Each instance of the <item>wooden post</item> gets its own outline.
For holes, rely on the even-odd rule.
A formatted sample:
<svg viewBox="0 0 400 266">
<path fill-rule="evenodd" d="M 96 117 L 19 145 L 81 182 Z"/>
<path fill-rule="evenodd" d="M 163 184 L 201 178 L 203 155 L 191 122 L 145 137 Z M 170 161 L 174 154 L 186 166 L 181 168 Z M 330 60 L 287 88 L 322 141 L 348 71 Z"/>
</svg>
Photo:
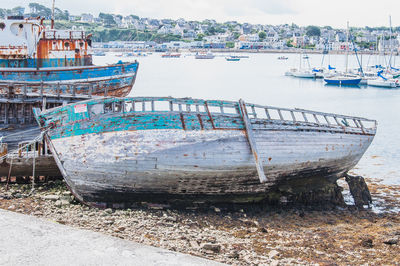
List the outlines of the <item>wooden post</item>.
<svg viewBox="0 0 400 266">
<path fill-rule="evenodd" d="M 36 161 L 36 154 L 35 149 L 36 143 L 34 143 L 33 146 L 33 168 L 32 173 L 33 171 L 32 176 L 32 186 L 31 191 L 34 191 L 35 187 L 35 183 Z"/>
<path fill-rule="evenodd" d="M 241 98 L 239 101 L 239 108 L 244 122 L 246 133 L 247 138 L 250 146 L 250 148 L 253 154 L 256 165 L 257 170 L 260 182 L 260 183 L 264 183 L 268 181 L 265 175 L 261 160 L 260 161 L 259 154 L 253 134 L 252 130 L 253 130 L 250 122 L 248 116 L 246 108 L 244 101 Z"/>
<path fill-rule="evenodd" d="M 43 96 L 42 105 L 42 112 L 46 110 L 47 101 L 45 96 L 44 98 Z"/>
</svg>

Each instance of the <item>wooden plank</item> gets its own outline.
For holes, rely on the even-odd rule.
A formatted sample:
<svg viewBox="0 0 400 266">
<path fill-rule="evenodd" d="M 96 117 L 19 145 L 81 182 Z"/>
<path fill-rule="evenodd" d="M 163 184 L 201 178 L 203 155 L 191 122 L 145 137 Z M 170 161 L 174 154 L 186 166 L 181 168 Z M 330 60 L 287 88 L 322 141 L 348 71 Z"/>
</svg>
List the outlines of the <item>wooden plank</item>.
<svg viewBox="0 0 400 266">
<path fill-rule="evenodd" d="M 247 138 L 255 161 L 258 174 L 260 181 L 260 183 L 264 183 L 267 182 L 267 178 L 266 178 L 262 164 L 262 163 L 259 157 L 259 153 L 257 147 L 252 130 L 253 130 L 250 122 L 248 116 L 246 108 L 244 101 L 241 98 L 239 101 L 239 107 L 244 122 L 246 133 Z"/>
</svg>

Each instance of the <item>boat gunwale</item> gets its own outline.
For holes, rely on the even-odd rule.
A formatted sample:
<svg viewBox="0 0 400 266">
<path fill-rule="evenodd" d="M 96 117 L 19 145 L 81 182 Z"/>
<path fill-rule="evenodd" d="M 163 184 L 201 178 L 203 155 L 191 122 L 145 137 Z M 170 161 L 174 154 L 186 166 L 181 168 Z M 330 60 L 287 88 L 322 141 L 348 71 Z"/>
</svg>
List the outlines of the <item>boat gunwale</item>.
<svg viewBox="0 0 400 266">
<path fill-rule="evenodd" d="M 4 67 L 0 68 L 0 72 L 41 72 L 58 71 L 75 70 L 94 69 L 105 68 L 119 66 L 126 66 L 135 64 L 139 65 L 139 63 L 136 59 L 134 62 L 124 62 L 120 64 L 117 63 L 113 64 L 106 65 L 100 66 L 95 65 L 87 66 L 76 66 L 56 67 L 38 68 L 30 67 L 32 68 L 25 67 L 27 68 L 20 68 Z"/>
<path fill-rule="evenodd" d="M 258 108 L 268 110 L 276 110 L 280 115 L 280 119 L 271 119 L 271 117 L 263 118 L 257 118 L 256 112 L 248 114 L 254 116 L 249 118 L 256 123 L 270 121 L 275 123 L 280 120 L 283 124 L 294 126 L 304 125 L 307 126 L 316 126 L 321 130 L 325 130 L 340 129 L 340 132 L 354 133 L 358 133 L 366 135 L 375 135 L 378 121 L 359 117 L 327 113 L 296 108 L 295 109 L 267 106 L 256 104 L 246 103 L 246 107 L 253 109 Z M 130 114 L 153 114 L 158 113 L 167 114 L 199 114 L 201 113 L 208 114 L 212 120 L 212 115 L 235 117 L 239 118 L 240 113 L 209 112 L 208 106 L 215 107 L 220 107 L 238 108 L 238 102 L 233 101 L 213 100 L 207 100 L 187 98 L 159 97 L 129 97 L 125 98 L 107 97 L 102 98 L 90 99 L 46 110 L 42 112 L 38 112 L 38 116 L 54 116 L 62 109 L 67 110 L 78 104 L 87 104 L 91 105 L 98 104 L 108 104 L 118 102 L 129 103 L 140 102 L 144 104 L 146 102 L 169 102 L 170 104 L 186 105 L 186 111 L 181 106 L 179 110 L 154 110 L 154 106 L 152 103 L 152 110 L 147 111 L 145 110 L 138 111 L 133 109 L 126 112 L 124 107 L 122 111 L 112 111 L 111 114 L 117 113 Z M 328 121 L 327 117 L 331 117 L 336 121 L 337 125 L 330 123 L 321 123 L 317 118 L 315 122 L 296 120 L 293 113 L 298 113 L 324 117 Z M 279 113 L 285 111 L 292 114 L 292 120 L 286 119 Z M 198 106 L 202 105 L 206 108 L 201 112 L 197 109 L 192 111 L 190 108 L 191 105 Z M 365 127 L 360 121 L 373 123 L 373 127 Z M 347 119 L 352 120 L 356 126 L 352 126 L 347 123 Z M 338 118 L 344 120 L 348 125 L 344 125 L 343 120 L 339 125 Z M 73 123 L 78 122 L 73 120 Z"/>
</svg>

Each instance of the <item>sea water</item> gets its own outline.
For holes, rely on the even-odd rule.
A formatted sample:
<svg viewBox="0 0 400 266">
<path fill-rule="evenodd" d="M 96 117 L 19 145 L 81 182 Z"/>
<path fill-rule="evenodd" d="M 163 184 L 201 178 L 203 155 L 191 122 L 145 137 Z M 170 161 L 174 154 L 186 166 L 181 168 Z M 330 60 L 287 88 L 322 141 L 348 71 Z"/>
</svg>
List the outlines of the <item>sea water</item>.
<svg viewBox="0 0 400 266">
<path fill-rule="evenodd" d="M 136 58 L 132 57 L 122 58 L 123 62 L 137 59 L 140 63 L 137 79 L 130 96 L 160 96 L 187 97 L 207 99 L 221 99 L 237 101 L 241 98 L 247 102 L 280 107 L 311 109 L 311 110 L 363 117 L 378 120 L 378 128 L 376 136 L 370 147 L 359 163 L 351 172 L 367 177 L 381 179 L 384 184 L 400 184 L 400 106 L 400 88 L 390 89 L 362 86 L 356 87 L 327 86 L 322 79 L 306 79 L 284 76 L 284 72 L 290 68 L 300 66 L 300 54 L 287 54 L 289 60 L 278 60 L 279 54 L 249 54 L 249 59 L 242 59 L 237 62 L 231 62 L 224 60 L 226 55 L 222 54 L 211 60 L 196 60 L 191 54 L 182 54 L 182 58 L 161 58 L 161 54 L 155 53 L 149 56 Z M 318 67 L 330 65 L 343 70 L 345 66 L 345 55 L 319 55 L 309 55 L 308 61 L 302 60 L 301 64 L 307 66 Z M 122 59 L 114 54 L 109 54 L 105 57 L 94 57 L 94 64 L 114 63 Z M 381 64 L 384 59 L 373 56 L 364 55 L 360 60 L 366 65 Z M 348 65 L 349 69 L 359 67 L 355 56 L 350 56 Z M 395 60 L 400 64 L 400 59 Z"/>
</svg>

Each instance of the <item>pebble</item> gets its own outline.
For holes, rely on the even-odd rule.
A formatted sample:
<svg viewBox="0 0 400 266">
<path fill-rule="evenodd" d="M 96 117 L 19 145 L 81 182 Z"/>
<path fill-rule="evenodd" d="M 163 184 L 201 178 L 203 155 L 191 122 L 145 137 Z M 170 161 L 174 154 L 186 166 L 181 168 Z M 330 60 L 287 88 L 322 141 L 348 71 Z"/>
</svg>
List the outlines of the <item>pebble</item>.
<svg viewBox="0 0 400 266">
<path fill-rule="evenodd" d="M 390 238 L 383 241 L 384 244 L 390 245 L 394 245 L 399 243 L 399 237 L 393 237 L 395 238 Z"/>
<path fill-rule="evenodd" d="M 193 241 L 189 241 L 190 246 L 195 249 L 199 249 L 200 247 L 198 243 L 196 242 L 198 241 L 191 240 Z"/>
<path fill-rule="evenodd" d="M 275 250 L 271 250 L 268 254 L 268 257 L 271 259 L 275 257 L 279 254 L 279 252 Z"/>
<path fill-rule="evenodd" d="M 218 213 L 222 210 L 212 206 L 207 213 L 200 211 L 183 211 L 171 210 L 168 206 L 146 204 L 147 209 L 136 207 L 124 210 L 102 209 L 91 208 L 78 204 L 67 204 L 68 197 L 72 198 L 69 191 L 50 192 L 44 190 L 26 199 L 31 201 L 31 214 L 76 227 L 91 230 L 137 242 L 203 257 L 231 265 L 286 265 L 311 264 L 316 263 L 313 256 L 317 256 L 329 262 L 340 249 L 348 249 L 343 247 L 337 250 L 330 249 L 323 251 L 317 246 L 321 243 L 331 243 L 330 235 L 321 237 L 319 231 L 309 226 L 314 224 L 313 218 L 325 217 L 318 212 L 314 213 L 306 211 L 306 215 L 295 211 L 291 214 L 285 212 L 269 213 L 265 215 L 250 213 L 242 209 L 236 212 L 223 209 L 223 215 L 213 213 Z M 374 238 L 367 235 L 363 239 L 354 237 L 355 242 L 370 238 L 374 239 L 371 243 L 376 246 L 379 239 L 380 245 L 387 244 L 386 249 L 381 248 L 379 252 L 386 250 L 397 250 L 399 229 L 397 220 L 388 221 L 383 224 L 390 231 L 383 238 Z M 336 226 L 344 223 L 338 220 L 334 214 L 329 218 L 321 218 L 320 227 L 331 229 L 337 227 L 334 241 L 339 241 L 340 232 L 344 229 Z M 366 257 L 358 252 L 364 248 L 356 248 L 348 252 L 358 258 L 347 261 L 351 264 L 358 262 L 365 264 L 365 260 L 357 259 Z M 15 204 L 9 206 L 14 200 L 6 205 L 13 210 L 22 208 L 19 202 L 27 200 L 15 199 Z M 57 197 L 59 199 L 42 201 L 46 196 Z M 309 258 L 304 254 L 307 250 L 311 253 L 319 252 Z M 388 262 L 382 253 L 380 262 L 384 264 Z M 326 228 L 325 224 L 330 219 L 335 222 Z M 27 213 L 29 208 L 24 206 L 22 211 Z M 379 260 L 373 259 L 371 263 L 379 264 Z M 14 195 L 24 192 L 14 190 Z M 340 257 L 337 264 L 344 264 Z M 0 191 L 3 197 L 7 192 Z M 346 218 L 350 224 L 352 218 Z M 354 230 L 354 234 L 359 233 Z"/>
<path fill-rule="evenodd" d="M 57 195 L 45 195 L 41 197 L 43 198 L 41 199 L 46 200 L 57 201 L 61 198 Z"/>
<path fill-rule="evenodd" d="M 209 243 L 204 243 L 200 245 L 200 247 L 201 249 L 211 251 L 215 253 L 219 253 L 221 250 L 221 245 L 217 244 Z"/>
<path fill-rule="evenodd" d="M 374 244 L 373 243 L 373 239 L 369 237 L 365 238 L 363 238 L 360 243 L 361 245 L 362 246 L 366 248 L 373 248 Z"/>
</svg>

